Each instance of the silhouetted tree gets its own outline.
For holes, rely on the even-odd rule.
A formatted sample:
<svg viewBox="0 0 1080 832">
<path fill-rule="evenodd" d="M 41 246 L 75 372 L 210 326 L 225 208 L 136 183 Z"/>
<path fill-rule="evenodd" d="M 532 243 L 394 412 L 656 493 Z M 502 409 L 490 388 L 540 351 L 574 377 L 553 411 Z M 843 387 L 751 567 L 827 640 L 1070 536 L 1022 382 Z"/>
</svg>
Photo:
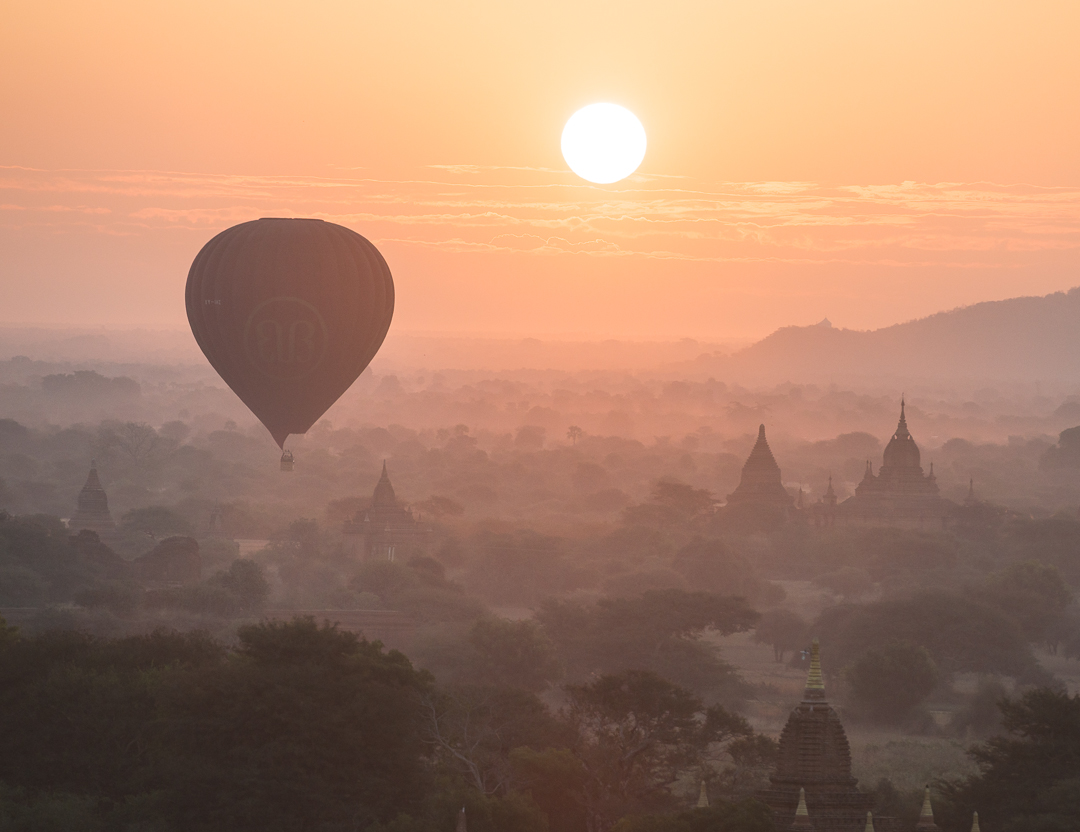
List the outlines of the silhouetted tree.
<svg viewBox="0 0 1080 832">
<path fill-rule="evenodd" d="M 601 677 L 591 684 L 566 686 L 568 701 L 564 715 L 576 735 L 570 750 L 580 763 L 583 778 L 578 794 L 586 813 L 588 832 L 606 832 L 625 814 L 672 805 L 672 788 L 682 774 L 705 762 L 710 745 L 753 734 L 747 723 L 716 705 L 707 709 L 696 696 L 650 672 L 628 671 L 621 674 Z"/>
<path fill-rule="evenodd" d="M 947 800 L 939 809 L 940 823 L 946 829 L 967 829 L 973 811 L 978 811 L 984 828 L 1022 831 L 1065 832 L 1076 828 L 1076 818 L 1080 816 L 1080 696 L 1069 696 L 1065 691 L 1039 687 L 1015 699 L 1003 699 L 1000 704 L 1004 733 L 973 749 L 971 753 L 981 770 L 976 776 L 947 784 L 944 789 Z"/>
<path fill-rule="evenodd" d="M 756 624 L 752 638 L 755 643 L 770 645 L 774 651 L 774 660 L 779 663 L 783 661 L 784 654 L 790 650 L 797 650 L 805 647 L 808 641 L 808 623 L 800 617 L 788 609 L 778 608 L 764 613 Z"/>
<path fill-rule="evenodd" d="M 938 683 L 938 671 L 928 651 L 924 648 L 904 642 L 892 642 L 882 647 L 869 650 L 845 669 L 844 676 L 849 685 L 853 703 L 875 721 L 894 724 L 903 721 L 915 706 L 922 702 Z"/>
<path fill-rule="evenodd" d="M 749 630 L 757 622 L 758 614 L 741 598 L 670 589 L 649 591 L 637 598 L 603 598 L 593 607 L 571 602 L 547 601 L 535 615 L 555 646 L 570 678 L 582 679 L 596 673 L 610 673 L 633 669 L 649 669 L 694 690 L 715 692 L 724 687 L 730 695 L 739 685 L 733 669 L 719 658 L 714 648 L 699 641 L 698 636 L 708 629 L 727 634 Z"/>
</svg>

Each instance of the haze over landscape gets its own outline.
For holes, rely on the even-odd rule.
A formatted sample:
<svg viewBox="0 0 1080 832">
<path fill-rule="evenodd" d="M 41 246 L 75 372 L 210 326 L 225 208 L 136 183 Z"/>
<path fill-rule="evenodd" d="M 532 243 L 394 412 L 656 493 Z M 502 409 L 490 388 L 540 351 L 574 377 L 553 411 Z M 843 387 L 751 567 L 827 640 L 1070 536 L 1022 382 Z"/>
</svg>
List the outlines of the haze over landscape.
<svg viewBox="0 0 1080 832">
<path fill-rule="evenodd" d="M 0 35 L 0 741 L 0 831 L 280 832 L 865 832 L 1063 832 L 1080 827 L 1080 120 L 1080 7 L 1064 2 L 875 5 L 855 2 L 445 4 L 103 3 L 88 7 L 62 1 L 9 8 Z M 563 125 L 595 102 L 625 106 L 648 135 L 643 162 L 617 183 L 591 183 L 588 126 L 569 170 Z"/>
</svg>

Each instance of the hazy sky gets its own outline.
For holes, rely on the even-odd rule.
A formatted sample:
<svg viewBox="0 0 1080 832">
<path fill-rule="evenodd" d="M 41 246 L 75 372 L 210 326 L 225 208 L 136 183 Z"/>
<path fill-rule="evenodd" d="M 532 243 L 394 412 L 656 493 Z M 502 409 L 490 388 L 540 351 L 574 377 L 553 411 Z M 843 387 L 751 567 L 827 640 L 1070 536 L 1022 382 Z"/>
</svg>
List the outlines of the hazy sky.
<svg viewBox="0 0 1080 832">
<path fill-rule="evenodd" d="M 811 0 L 672 2 L 222 2 L 9 3 L 0 35 L 0 275 L 5 289 L 0 321 L 183 327 L 183 287 L 189 263 L 205 240 L 231 224 L 262 216 L 316 216 L 342 223 L 371 238 L 387 256 L 398 286 L 397 328 L 416 331 L 547 335 L 746 337 L 827 317 L 842 326 L 873 328 L 965 303 L 1080 285 L 1080 5 L 1074 2 L 907 2 Z M 589 186 L 568 172 L 558 150 L 562 124 L 580 106 L 605 99 L 631 108 L 646 126 L 650 147 L 637 177 L 614 186 Z"/>
</svg>

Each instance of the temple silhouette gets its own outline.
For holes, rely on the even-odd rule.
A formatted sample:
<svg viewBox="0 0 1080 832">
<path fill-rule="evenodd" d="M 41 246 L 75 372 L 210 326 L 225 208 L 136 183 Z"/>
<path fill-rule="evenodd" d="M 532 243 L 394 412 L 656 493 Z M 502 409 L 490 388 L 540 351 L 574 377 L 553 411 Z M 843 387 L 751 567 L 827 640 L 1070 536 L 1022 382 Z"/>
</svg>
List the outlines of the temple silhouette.
<svg viewBox="0 0 1080 832">
<path fill-rule="evenodd" d="M 402 506 L 398 500 L 388 475 L 387 467 L 384 460 L 380 478 L 375 487 L 370 506 L 356 512 L 352 519 L 343 524 L 343 532 L 347 546 L 353 553 L 365 559 L 382 559 L 393 561 L 400 555 L 423 549 L 428 537 L 428 530 L 413 513 L 411 508 Z"/>
<path fill-rule="evenodd" d="M 814 504 L 804 504 L 802 490 L 795 499 L 782 484 L 781 471 L 767 442 L 764 424 L 760 425 L 757 440 L 742 469 L 740 483 L 728 497 L 723 510 L 726 521 L 766 529 L 793 520 L 812 522 L 818 526 L 846 525 L 941 526 L 953 518 L 959 506 L 951 501 L 941 497 L 932 465 L 928 474 L 923 473 L 920 451 L 907 426 L 905 402 L 902 398 L 898 426 L 884 451 L 882 465 L 874 475 L 872 461 L 867 460 L 865 473 L 853 496 L 840 503 L 830 475 L 825 493 Z M 975 501 L 971 490 L 968 502 Z"/>
<path fill-rule="evenodd" d="M 874 817 L 868 827 L 868 816 L 873 804 L 873 796 L 859 791 L 856 778 L 852 776 L 850 747 L 839 716 L 826 699 L 818 642 L 814 639 L 811 649 L 811 663 L 802 700 L 791 713 L 780 736 L 776 769 L 770 778 L 770 787 L 759 793 L 758 798 L 771 808 L 776 829 L 812 829 L 816 832 L 861 832 L 867 828 L 880 832 L 899 832 L 901 826 L 896 818 Z"/>
<path fill-rule="evenodd" d="M 843 522 L 869 524 L 910 525 L 943 524 L 952 513 L 956 505 L 940 496 L 932 462 L 928 475 L 922 471 L 920 450 L 908 429 L 905 412 L 905 403 L 902 398 L 898 426 L 885 449 L 882 464 L 877 475 L 873 473 L 872 462 L 868 460 L 863 479 L 856 488 L 854 496 L 840 504 L 838 515 Z"/>
<path fill-rule="evenodd" d="M 782 484 L 781 471 L 768 444 L 765 431 L 765 424 L 760 424 L 756 442 L 742 469 L 739 485 L 728 497 L 724 512 L 725 520 L 743 525 L 767 527 L 785 522 L 791 518 L 795 509 L 794 500 Z"/>
<path fill-rule="evenodd" d="M 83 530 L 93 531 L 102 539 L 111 539 L 117 537 L 117 528 L 109 510 L 107 495 L 100 481 L 96 467 L 96 460 L 92 460 L 90 469 L 85 483 L 78 496 L 77 503 L 77 510 L 68 522 L 69 529 L 76 533 Z"/>
</svg>

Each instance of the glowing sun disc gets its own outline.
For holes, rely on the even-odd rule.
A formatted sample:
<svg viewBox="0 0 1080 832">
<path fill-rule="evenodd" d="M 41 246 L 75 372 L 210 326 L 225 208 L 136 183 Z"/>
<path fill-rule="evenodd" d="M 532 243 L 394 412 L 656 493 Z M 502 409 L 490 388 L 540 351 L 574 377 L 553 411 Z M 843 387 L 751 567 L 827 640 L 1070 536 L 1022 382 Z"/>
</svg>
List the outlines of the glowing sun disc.
<svg viewBox="0 0 1080 832">
<path fill-rule="evenodd" d="M 597 184 L 611 184 L 629 176 L 639 167 L 645 155 L 647 142 L 644 127 L 634 114 L 622 106 L 609 103 L 595 103 L 578 110 L 567 122 L 562 133 L 561 148 L 565 160 L 573 172 L 582 178 Z"/>
</svg>

